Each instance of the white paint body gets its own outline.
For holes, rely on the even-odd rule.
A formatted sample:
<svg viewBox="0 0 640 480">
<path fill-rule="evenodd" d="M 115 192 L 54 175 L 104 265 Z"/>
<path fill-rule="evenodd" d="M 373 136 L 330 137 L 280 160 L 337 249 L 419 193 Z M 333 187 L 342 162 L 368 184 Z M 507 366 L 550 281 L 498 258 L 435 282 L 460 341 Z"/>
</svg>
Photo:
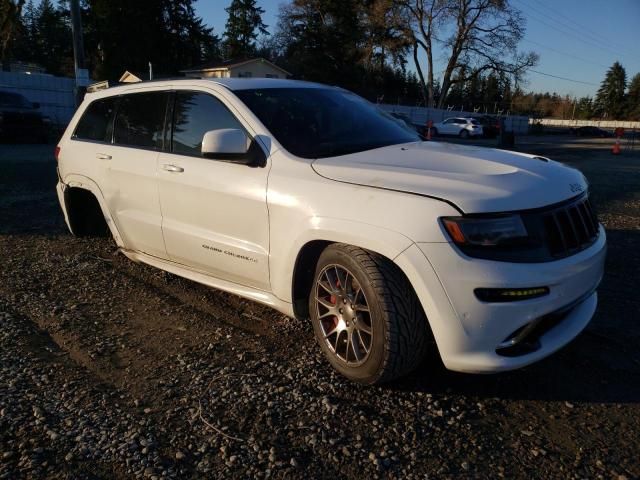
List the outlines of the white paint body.
<svg viewBox="0 0 640 480">
<path fill-rule="evenodd" d="M 547 356 L 574 338 L 590 321 L 596 306 L 595 288 L 601 279 L 606 248 L 603 228 L 597 242 L 581 253 L 557 261 L 534 264 L 498 262 L 467 257 L 453 246 L 437 219 L 467 213 L 496 212 L 543 207 L 575 196 L 569 185 L 588 187 L 582 174 L 555 162 L 543 162 L 525 154 L 429 142 L 392 146 L 339 157 L 310 160 L 293 156 L 283 148 L 252 112 L 234 95 L 232 89 L 276 86 L 327 88 L 317 85 L 283 80 L 245 79 L 202 80 L 188 79 L 118 87 L 87 95 L 60 142 L 58 194 L 67 218 L 63 191 L 69 187 L 83 187 L 96 195 L 117 244 L 130 258 L 269 305 L 293 317 L 292 286 L 297 256 L 306 243 L 318 240 L 347 243 L 374 251 L 395 262 L 410 280 L 426 313 L 444 363 L 450 369 L 469 372 L 489 372 L 517 368 Z M 135 91 L 195 90 L 215 96 L 224 103 L 263 150 L 267 158 L 264 168 L 72 139 L 72 133 L 86 106 L 95 99 Z M 531 354 L 515 357 L 502 357 L 494 349 L 509 333 L 532 320 L 566 305 L 586 294 L 591 295 L 559 326 L 541 337 L 542 348 Z M 474 287 L 528 287 L 548 284 L 552 292 L 545 297 L 512 303 L 485 304 L 474 297 Z"/>
</svg>

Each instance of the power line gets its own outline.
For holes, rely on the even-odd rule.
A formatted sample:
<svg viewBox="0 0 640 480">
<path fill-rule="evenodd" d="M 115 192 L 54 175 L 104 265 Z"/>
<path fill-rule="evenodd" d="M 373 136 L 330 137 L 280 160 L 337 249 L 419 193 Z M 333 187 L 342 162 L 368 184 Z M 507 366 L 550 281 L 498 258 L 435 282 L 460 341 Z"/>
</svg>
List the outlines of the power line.
<svg viewBox="0 0 640 480">
<path fill-rule="evenodd" d="M 582 84 L 594 86 L 598 86 L 598 84 L 572 79 L 565 77 L 554 75 L 528 68 L 527 71 L 546 76 L 566 81 Z"/>
<path fill-rule="evenodd" d="M 523 38 L 522 41 L 534 44 L 547 49 L 568 57 L 605 68 L 609 68 L 609 66 L 580 57 L 573 54 L 562 51 L 550 46 L 529 39 Z"/>
<path fill-rule="evenodd" d="M 578 29 L 550 15 L 550 12 L 559 13 L 558 11 L 548 7 L 543 11 L 536 7 L 530 3 L 527 3 L 526 6 L 545 18 L 559 25 L 563 28 L 568 29 L 572 31 L 579 36 L 587 40 L 599 43 L 611 43 L 600 36 L 592 34 L 590 29 L 586 29 L 582 28 Z"/>
<path fill-rule="evenodd" d="M 607 50 L 616 54 L 620 54 L 620 52 L 612 49 L 601 43 L 597 41 L 594 41 L 588 38 L 585 38 L 575 34 L 572 32 L 564 30 L 555 25 L 548 23 L 547 21 L 540 18 L 532 11 L 527 12 L 532 19 L 549 27 L 559 32 L 572 37 L 582 42 L 590 44 L 592 46 L 605 50 Z"/>
<path fill-rule="evenodd" d="M 561 17 L 562 17 L 579 28 L 581 32 L 584 32 L 593 37 L 596 37 L 591 33 L 591 28 L 575 21 L 575 20 L 564 14 L 561 11 L 557 10 L 554 12 Z M 608 43 L 618 47 L 619 48 L 626 48 L 626 46 L 622 44 L 616 42 L 605 36 L 601 33 L 599 33 L 599 37 Z M 535 0 L 538 4 L 549 10 L 554 9 L 540 0 Z"/>
</svg>

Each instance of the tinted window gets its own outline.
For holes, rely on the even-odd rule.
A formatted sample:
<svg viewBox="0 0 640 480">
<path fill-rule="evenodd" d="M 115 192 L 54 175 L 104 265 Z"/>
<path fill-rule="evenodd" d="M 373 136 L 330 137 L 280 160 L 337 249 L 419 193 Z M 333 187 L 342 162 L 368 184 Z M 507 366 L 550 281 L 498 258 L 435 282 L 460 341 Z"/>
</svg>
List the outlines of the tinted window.
<svg viewBox="0 0 640 480">
<path fill-rule="evenodd" d="M 443 122 L 445 124 L 451 124 L 456 122 L 455 119 L 448 119 Z"/>
<path fill-rule="evenodd" d="M 195 155 L 201 155 L 202 140 L 205 133 L 211 130 L 234 128 L 243 129 L 240 123 L 222 103 L 211 95 L 195 92 L 177 92 L 174 110 L 174 119 L 172 152 L 180 154 Z"/>
<path fill-rule="evenodd" d="M 114 143 L 122 145 L 161 149 L 162 145 L 167 93 L 162 92 L 132 94 L 120 96 L 115 123 Z"/>
<path fill-rule="evenodd" d="M 396 144 L 419 141 L 417 133 L 410 131 L 390 115 L 355 94 L 340 89 L 320 88 L 269 88 L 261 89 L 238 90 L 234 92 L 253 112 L 288 151 L 300 157 L 315 158 L 343 155 Z"/>
<path fill-rule="evenodd" d="M 79 139 L 111 142 L 114 109 L 116 98 L 107 98 L 92 102 L 85 111 L 75 130 L 74 137 Z"/>
</svg>

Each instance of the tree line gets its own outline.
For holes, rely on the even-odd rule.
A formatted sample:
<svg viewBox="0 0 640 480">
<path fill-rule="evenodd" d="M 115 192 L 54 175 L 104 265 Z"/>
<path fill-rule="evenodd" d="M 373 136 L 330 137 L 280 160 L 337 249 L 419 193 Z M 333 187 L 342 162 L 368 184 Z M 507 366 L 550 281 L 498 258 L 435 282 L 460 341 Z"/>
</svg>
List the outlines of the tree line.
<svg viewBox="0 0 640 480">
<path fill-rule="evenodd" d="M 506 0 L 291 0 L 280 7 L 277 24 L 271 27 L 263 23 L 264 10 L 253 0 L 230 0 L 225 30 L 220 36 L 195 14 L 194 0 L 99 0 L 81 0 L 81 9 L 87 65 L 93 79 L 117 79 L 125 69 L 145 73 L 149 61 L 158 75 L 170 75 L 205 62 L 261 56 L 288 70 L 296 78 L 343 86 L 375 101 L 493 113 L 527 114 L 571 118 L 640 118 L 640 75 L 628 82 L 624 69 L 617 61 L 607 73 L 596 96 L 575 99 L 553 93 L 524 92 L 527 71 L 538 63 L 538 54 L 517 48 L 525 32 L 525 21 L 521 12 Z M 73 76 L 73 68 L 69 0 L 0 0 L 0 53 L 5 67 L 15 60 L 37 63 L 52 74 Z M 435 61 L 444 59 L 443 70 L 436 69 Z"/>
</svg>

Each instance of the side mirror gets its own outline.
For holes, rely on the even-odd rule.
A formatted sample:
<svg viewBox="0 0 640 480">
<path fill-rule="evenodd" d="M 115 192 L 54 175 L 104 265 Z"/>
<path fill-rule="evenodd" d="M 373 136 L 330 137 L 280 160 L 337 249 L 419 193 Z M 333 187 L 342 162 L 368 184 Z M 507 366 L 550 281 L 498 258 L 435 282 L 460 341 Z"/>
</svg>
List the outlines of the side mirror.
<svg viewBox="0 0 640 480">
<path fill-rule="evenodd" d="M 243 155 L 247 153 L 249 144 L 247 134 L 239 129 L 219 129 L 206 132 L 203 137 L 202 146 L 202 152 L 203 156 L 218 157 L 228 155 Z"/>
<path fill-rule="evenodd" d="M 244 164 L 251 166 L 264 166 L 266 163 L 266 158 L 262 150 L 255 141 L 250 139 L 244 131 L 239 129 L 218 129 L 205 132 L 203 137 L 201 151 L 203 157 L 208 158 Z"/>
</svg>

